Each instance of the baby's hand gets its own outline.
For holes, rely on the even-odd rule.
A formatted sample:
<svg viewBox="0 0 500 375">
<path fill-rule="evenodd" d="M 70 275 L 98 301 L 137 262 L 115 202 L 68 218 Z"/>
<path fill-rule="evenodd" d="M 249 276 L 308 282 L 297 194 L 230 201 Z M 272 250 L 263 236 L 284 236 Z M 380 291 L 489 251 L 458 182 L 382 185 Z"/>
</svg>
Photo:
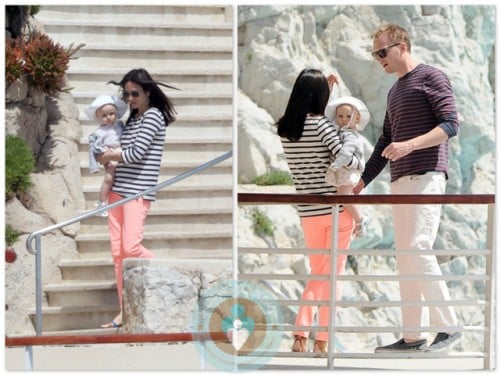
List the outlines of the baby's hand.
<svg viewBox="0 0 500 375">
<path fill-rule="evenodd" d="M 350 161 L 348 157 L 347 156 L 342 154 L 342 155 L 337 156 L 333 163 L 331 165 L 331 169 L 336 170 L 340 169 L 345 166 L 349 164 Z"/>
<path fill-rule="evenodd" d="M 334 84 L 340 84 L 340 80 L 339 77 L 333 74 L 331 74 L 327 76 L 327 79 L 330 90 L 332 89 Z"/>
</svg>

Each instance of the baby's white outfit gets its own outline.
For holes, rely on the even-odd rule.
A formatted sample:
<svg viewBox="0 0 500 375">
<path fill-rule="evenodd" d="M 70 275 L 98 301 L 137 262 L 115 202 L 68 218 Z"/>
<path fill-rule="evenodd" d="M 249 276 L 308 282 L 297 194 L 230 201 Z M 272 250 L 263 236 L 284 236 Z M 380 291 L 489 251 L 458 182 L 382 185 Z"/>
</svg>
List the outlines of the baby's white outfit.
<svg viewBox="0 0 500 375">
<path fill-rule="evenodd" d="M 351 185 L 353 186 L 357 184 L 365 167 L 363 143 L 356 130 L 348 128 L 342 128 L 334 123 L 338 130 L 343 145 L 336 158 L 333 159 L 331 164 L 327 169 L 325 178 L 327 182 L 333 186 Z M 352 168 L 347 165 L 351 162 L 353 154 L 360 161 L 357 169 Z"/>
<path fill-rule="evenodd" d="M 89 167 L 90 173 L 96 173 L 101 169 L 96 159 L 96 156 L 105 152 L 107 148 L 115 148 L 120 146 L 120 139 L 124 126 L 122 121 L 118 120 L 112 125 L 100 125 L 97 130 L 89 135 Z"/>
</svg>

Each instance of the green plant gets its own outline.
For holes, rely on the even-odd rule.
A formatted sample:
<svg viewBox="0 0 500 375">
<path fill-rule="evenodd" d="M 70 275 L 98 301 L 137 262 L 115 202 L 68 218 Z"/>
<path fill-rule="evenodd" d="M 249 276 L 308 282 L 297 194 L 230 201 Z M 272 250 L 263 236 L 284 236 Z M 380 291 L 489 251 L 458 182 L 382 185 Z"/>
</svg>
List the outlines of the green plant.
<svg viewBox="0 0 500 375">
<path fill-rule="evenodd" d="M 256 208 L 252 212 L 252 217 L 253 229 L 255 234 L 261 236 L 274 236 L 274 227 L 272 222 L 263 212 Z"/>
<path fill-rule="evenodd" d="M 30 15 L 33 16 L 34 16 L 39 13 L 41 6 L 39 5 L 34 5 L 30 6 Z"/>
<path fill-rule="evenodd" d="M 7 246 L 11 246 L 12 245 L 16 242 L 19 237 L 21 233 L 15 230 L 10 224 L 6 224 L 5 229 L 5 242 Z"/>
<path fill-rule="evenodd" d="M 292 178 L 290 174 L 284 171 L 274 170 L 275 171 L 268 172 L 262 175 L 255 177 L 252 181 L 254 184 L 263 186 L 278 185 L 292 185 L 293 183 Z"/>
<path fill-rule="evenodd" d="M 26 192 L 31 185 L 30 173 L 35 169 L 35 159 L 30 149 L 25 140 L 17 136 L 11 135 L 7 135 L 5 142 L 5 167 L 6 189 L 6 200 L 16 195 Z"/>
</svg>

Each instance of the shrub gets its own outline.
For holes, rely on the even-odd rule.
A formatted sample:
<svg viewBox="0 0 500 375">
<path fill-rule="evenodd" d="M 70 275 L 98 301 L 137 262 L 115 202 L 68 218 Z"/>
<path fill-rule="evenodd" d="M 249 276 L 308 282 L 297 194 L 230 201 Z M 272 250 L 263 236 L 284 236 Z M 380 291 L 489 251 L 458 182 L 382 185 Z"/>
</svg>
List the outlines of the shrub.
<svg viewBox="0 0 500 375">
<path fill-rule="evenodd" d="M 33 16 L 34 16 L 39 13 L 41 6 L 39 5 L 34 5 L 30 6 L 30 15 Z"/>
<path fill-rule="evenodd" d="M 26 192 L 31 185 L 30 174 L 35 169 L 35 159 L 27 143 L 20 137 L 12 135 L 7 135 L 5 142 L 5 167 L 6 189 L 6 199 L 9 199 L 14 196 Z"/>
<path fill-rule="evenodd" d="M 14 244 L 17 240 L 21 233 L 12 228 L 13 227 L 9 224 L 6 224 L 5 229 L 5 240 L 6 246 L 10 246 Z"/>
<path fill-rule="evenodd" d="M 263 186 L 276 185 L 292 185 L 293 183 L 291 175 L 288 173 L 283 171 L 275 170 L 256 177 L 252 181 L 254 184 Z"/>
<path fill-rule="evenodd" d="M 252 218 L 254 233 L 260 236 L 274 236 L 274 227 L 271 220 L 262 212 L 258 209 L 254 209 L 252 213 Z"/>
</svg>

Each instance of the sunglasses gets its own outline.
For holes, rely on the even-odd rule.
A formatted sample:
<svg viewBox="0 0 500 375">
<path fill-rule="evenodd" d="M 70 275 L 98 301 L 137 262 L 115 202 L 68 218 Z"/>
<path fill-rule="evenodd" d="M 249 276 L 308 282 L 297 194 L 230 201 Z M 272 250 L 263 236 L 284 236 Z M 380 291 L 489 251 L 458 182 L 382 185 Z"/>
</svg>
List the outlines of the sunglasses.
<svg viewBox="0 0 500 375">
<path fill-rule="evenodd" d="M 373 58 L 377 58 L 377 57 L 382 59 L 386 57 L 390 48 L 400 45 L 402 43 L 396 43 L 389 46 L 378 50 L 371 53 L 373 57 Z"/>
<path fill-rule="evenodd" d="M 140 95 L 141 94 L 137 91 L 134 90 L 129 92 L 125 91 L 123 93 L 123 97 L 125 98 L 129 98 L 127 97 L 131 96 L 135 98 L 139 97 Z"/>
</svg>

